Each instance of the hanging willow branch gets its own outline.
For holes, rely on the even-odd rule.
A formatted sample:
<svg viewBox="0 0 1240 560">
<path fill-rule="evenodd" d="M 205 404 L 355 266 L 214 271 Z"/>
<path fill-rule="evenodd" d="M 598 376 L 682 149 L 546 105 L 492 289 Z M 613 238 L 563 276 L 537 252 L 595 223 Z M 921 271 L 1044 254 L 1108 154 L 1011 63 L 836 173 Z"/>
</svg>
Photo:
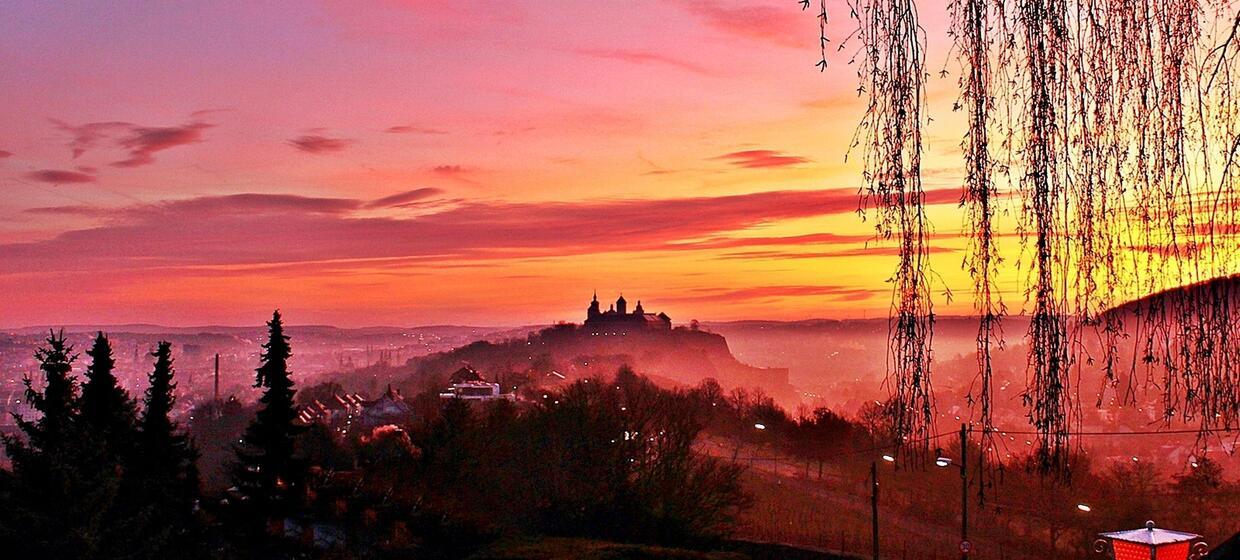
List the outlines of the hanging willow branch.
<svg viewBox="0 0 1240 560">
<path fill-rule="evenodd" d="M 859 78 L 869 103 L 858 130 L 858 144 L 864 143 L 864 185 L 861 190 L 862 206 L 874 210 L 878 236 L 898 242 L 899 263 L 892 277 L 893 299 L 889 323 L 888 384 L 893 395 L 893 421 L 897 443 L 918 442 L 909 452 L 925 457 L 934 420 L 931 379 L 931 351 L 934 319 L 928 276 L 928 228 L 921 177 L 922 140 L 925 100 L 924 33 L 918 22 L 917 8 L 913 0 L 856 0 L 849 3 L 859 25 L 857 33 L 862 51 Z"/>
<path fill-rule="evenodd" d="M 1022 57 L 1023 96 L 1025 112 L 1019 129 L 1024 140 L 1022 188 L 1026 226 L 1034 240 L 1029 293 L 1034 300 L 1029 329 L 1029 377 L 1023 399 L 1029 410 L 1029 418 L 1038 435 L 1035 450 L 1036 465 L 1044 472 L 1066 473 L 1068 468 L 1069 438 L 1073 408 L 1069 374 L 1071 363 L 1068 334 L 1069 312 L 1066 293 L 1068 228 L 1066 219 L 1068 174 L 1063 156 L 1069 148 L 1065 121 L 1069 98 L 1068 77 L 1069 36 L 1066 22 L 1067 4 L 1061 0 L 1021 0 L 1016 7 Z"/>
<path fill-rule="evenodd" d="M 1022 212 L 1018 229 L 1030 258 L 1025 265 L 1029 353 L 1024 401 L 1037 434 L 1036 463 L 1043 472 L 1067 474 L 1071 429 L 1079 424 L 1082 377 L 1096 374 L 1102 380 L 1096 405 L 1160 403 L 1163 419 L 1198 423 L 1202 437 L 1240 425 L 1240 183 L 1240 18 L 1231 0 L 951 0 L 949 12 L 967 128 L 962 144 L 965 168 L 962 200 L 971 247 L 964 264 L 974 282 L 979 389 L 976 395 L 984 441 L 992 421 L 993 352 L 1002 342 L 1003 303 L 995 280 L 1002 257 L 995 242 L 996 172 L 1016 174 Z M 893 391 L 893 422 L 902 441 L 929 433 L 933 408 L 929 379 L 933 316 L 927 279 L 927 225 L 920 177 L 925 78 L 923 64 L 924 39 L 913 0 L 851 0 L 862 48 L 859 78 L 868 102 L 858 135 L 865 144 L 863 205 L 875 211 L 879 236 L 898 240 L 900 251 L 893 284 L 888 382 Z M 820 0 L 820 30 L 825 30 L 825 0 Z M 997 165 L 996 147 L 1011 158 Z M 997 106 L 1013 121 L 996 120 Z"/>
<path fill-rule="evenodd" d="M 980 405 L 981 455 L 978 469 L 984 474 L 997 456 L 993 430 L 993 352 L 1003 347 L 1001 320 L 1005 310 L 997 284 L 998 269 L 1002 259 L 996 246 L 995 223 L 999 195 L 994 178 L 995 166 L 990 145 L 990 132 L 993 108 L 991 66 L 992 41 L 990 33 L 992 7 L 990 0 L 955 0 L 949 6 L 951 21 L 950 33 L 954 40 L 961 71 L 959 82 L 961 101 L 955 108 L 967 110 L 967 128 L 961 145 L 965 164 L 965 178 L 961 204 L 965 209 L 965 228 L 970 240 L 970 249 L 963 263 L 974 283 L 974 310 L 979 318 L 976 342 L 978 381 L 976 397 L 970 390 L 969 403 Z M 1002 4 L 997 4 L 998 18 L 1002 22 Z M 980 484 L 979 493 L 983 500 L 986 484 Z"/>
</svg>

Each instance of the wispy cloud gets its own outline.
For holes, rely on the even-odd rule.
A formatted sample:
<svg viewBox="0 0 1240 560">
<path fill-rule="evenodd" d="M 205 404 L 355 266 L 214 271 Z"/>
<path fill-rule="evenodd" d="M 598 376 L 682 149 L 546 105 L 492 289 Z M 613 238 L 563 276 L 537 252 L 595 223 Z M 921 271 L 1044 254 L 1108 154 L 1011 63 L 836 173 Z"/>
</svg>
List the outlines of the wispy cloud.
<svg viewBox="0 0 1240 560">
<path fill-rule="evenodd" d="M 793 166 L 812 161 L 804 157 L 786 154 L 780 151 L 765 149 L 757 149 L 732 152 L 715 157 L 715 159 L 727 161 L 736 166 L 744 168 L 772 168 Z"/>
<path fill-rule="evenodd" d="M 783 220 L 854 212 L 857 194 L 850 188 L 812 191 L 772 191 L 714 197 L 566 202 L 463 201 L 412 216 L 375 217 L 361 211 L 381 205 L 409 203 L 438 193 L 418 189 L 375 200 L 312 197 L 284 194 L 245 193 L 174 200 L 102 210 L 103 226 L 66 232 L 48 241 L 0 245 L 0 273 L 37 269 L 41 270 L 271 264 L 356 259 L 418 258 L 447 262 L 462 259 L 507 259 L 623 251 L 686 250 L 677 243 L 725 237 L 731 233 Z M 38 212 L 86 213 L 82 208 L 73 207 Z"/>
<path fill-rule="evenodd" d="M 440 129 L 433 128 L 414 125 L 397 125 L 386 128 L 383 132 L 391 134 L 413 134 L 436 135 L 441 135 L 448 134 L 448 131 Z"/>
<path fill-rule="evenodd" d="M 153 155 L 158 152 L 179 146 L 202 142 L 202 132 L 214 125 L 203 122 L 193 122 L 181 126 L 165 127 L 134 127 L 128 135 L 119 139 L 118 144 L 129 152 L 129 158 L 111 163 L 115 167 L 135 167 L 149 164 L 154 162 Z"/>
<path fill-rule="evenodd" d="M 809 48 L 815 46 L 818 36 L 815 31 L 803 32 L 809 29 L 805 26 L 814 24 L 814 19 L 804 14 L 794 2 L 741 5 L 726 5 L 716 0 L 685 0 L 681 2 L 692 13 L 701 18 L 705 23 L 722 32 L 744 38 L 792 48 Z"/>
<path fill-rule="evenodd" d="M 428 187 L 411 190 L 380 198 L 366 203 L 364 207 L 372 209 L 396 207 L 423 200 L 443 194 L 443 190 L 438 188 Z"/>
<path fill-rule="evenodd" d="M 882 290 L 863 289 L 839 285 L 769 285 L 736 289 L 714 288 L 697 289 L 694 294 L 666 299 L 682 303 L 741 302 L 748 302 L 777 300 L 792 297 L 826 297 L 841 301 L 856 301 L 870 298 L 882 292 Z"/>
<path fill-rule="evenodd" d="M 25 174 L 25 177 L 31 180 L 51 184 L 64 184 L 85 183 L 96 182 L 96 177 L 89 174 L 76 171 L 59 170 L 51 169 L 43 169 Z"/>
<path fill-rule="evenodd" d="M 450 176 L 457 176 L 465 173 L 469 170 L 460 165 L 450 164 L 445 164 L 443 165 L 438 165 L 431 168 L 431 172 L 441 175 Z"/>
<path fill-rule="evenodd" d="M 288 140 L 288 144 L 301 151 L 312 154 L 324 154 L 340 152 L 349 146 L 351 141 L 346 139 L 329 137 L 315 134 L 304 135 Z"/>
<path fill-rule="evenodd" d="M 117 121 L 92 122 L 79 125 L 72 125 L 52 118 L 53 125 L 58 129 L 71 135 L 68 145 L 75 160 L 90 151 L 97 148 L 106 141 L 125 152 L 127 157 L 109 164 L 116 167 L 136 167 L 153 163 L 155 153 L 176 147 L 202 142 L 204 131 L 215 125 L 198 120 L 175 126 L 143 126 L 127 122 Z"/>
<path fill-rule="evenodd" d="M 644 65 L 661 65 L 701 75 L 715 75 L 715 73 L 701 65 L 661 54 L 656 52 L 636 50 L 618 49 L 576 49 L 578 54 L 595 58 L 621 61 L 633 64 Z"/>
</svg>

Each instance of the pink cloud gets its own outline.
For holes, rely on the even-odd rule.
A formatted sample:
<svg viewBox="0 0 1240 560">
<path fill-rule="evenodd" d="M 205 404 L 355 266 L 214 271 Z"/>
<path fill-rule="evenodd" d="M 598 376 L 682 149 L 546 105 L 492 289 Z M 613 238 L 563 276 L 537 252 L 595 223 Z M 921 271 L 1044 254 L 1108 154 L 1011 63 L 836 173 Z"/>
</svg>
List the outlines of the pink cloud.
<svg viewBox="0 0 1240 560">
<path fill-rule="evenodd" d="M 657 53 L 648 51 L 617 49 L 578 49 L 576 53 L 596 58 L 615 60 L 636 64 L 645 65 L 652 64 L 670 67 L 702 75 L 713 75 L 715 74 L 703 66 Z"/>
<path fill-rule="evenodd" d="M 25 213 L 36 215 L 69 215 L 74 216 L 97 217 L 106 216 L 111 214 L 112 210 L 107 208 L 103 208 L 86 205 L 66 205 L 64 206 L 40 207 L 29 208 L 22 211 Z"/>
<path fill-rule="evenodd" d="M 814 18 L 803 13 L 798 5 L 791 2 L 776 4 L 759 4 L 735 6 L 726 6 L 716 0 L 687 0 L 684 4 L 690 12 L 696 15 L 713 28 L 731 35 L 791 48 L 816 48 L 818 36 L 815 32 L 805 33 L 807 22 L 811 25 L 815 24 Z"/>
<path fill-rule="evenodd" d="M 851 243 L 859 243 L 874 239 L 874 235 L 844 235 L 829 233 L 818 233 L 795 236 L 777 237 L 717 237 L 696 241 L 674 244 L 676 248 L 701 249 L 733 248 L 753 246 L 774 246 L 791 245 L 796 246 L 816 244 Z"/>
<path fill-rule="evenodd" d="M 413 125 L 397 125 L 386 128 L 383 132 L 391 134 L 412 134 L 441 135 L 448 134 L 448 131 L 444 130 Z"/>
<path fill-rule="evenodd" d="M 444 190 L 437 188 L 429 187 L 425 187 L 399 193 L 368 202 L 365 206 L 367 208 L 382 208 L 397 207 L 443 194 Z"/>
<path fill-rule="evenodd" d="M 854 257 L 895 256 L 899 254 L 899 247 L 885 246 L 875 246 L 873 247 L 860 247 L 838 250 L 812 251 L 790 251 L 768 250 L 743 251 L 724 254 L 721 258 L 737 260 L 766 259 L 776 260 Z M 931 246 L 926 249 L 928 254 L 953 253 L 960 252 L 957 248 L 937 246 Z"/>
<path fill-rule="evenodd" d="M 181 126 L 165 127 L 134 127 L 129 134 L 118 141 L 118 145 L 129 151 L 129 158 L 111 163 L 114 167 L 135 167 L 149 164 L 154 162 L 153 155 L 158 152 L 179 146 L 202 142 L 202 132 L 215 125 L 202 122 L 193 122 Z"/>
<path fill-rule="evenodd" d="M 810 160 L 800 156 L 788 155 L 778 151 L 765 149 L 732 152 L 717 157 L 714 159 L 724 160 L 736 166 L 746 168 L 770 168 L 791 166 L 810 162 Z"/>
<path fill-rule="evenodd" d="M 155 153 L 179 146 L 201 142 L 203 131 L 214 126 L 210 123 L 195 121 L 179 126 L 153 127 L 118 121 L 95 122 L 78 125 L 72 125 L 53 119 L 53 123 L 57 129 L 70 133 L 72 137 L 68 145 L 75 160 L 108 139 L 114 145 L 127 153 L 127 158 L 110 163 L 116 167 L 136 167 L 153 163 Z"/>
<path fill-rule="evenodd" d="M 366 217 L 358 212 L 380 201 L 251 193 L 196 198 L 135 205 L 102 212 L 103 226 L 66 232 L 49 241 L 0 245 L 0 271 L 170 267 L 209 265 L 250 265 L 358 259 L 500 259 L 622 251 L 659 251 L 681 241 L 715 237 L 780 220 L 854 212 L 857 194 L 850 188 L 812 191 L 772 191 L 738 195 L 647 200 L 611 200 L 576 202 L 466 202 L 411 217 Z M 400 193 L 414 199 L 429 193 Z"/>
<path fill-rule="evenodd" d="M 92 175 L 75 171 L 44 169 L 25 174 L 25 177 L 31 180 L 51 184 L 64 184 L 85 183 L 96 182 L 96 177 Z"/>
<path fill-rule="evenodd" d="M 460 175 L 468 171 L 460 165 L 437 165 L 431 169 L 432 172 L 437 174 L 451 176 Z"/>
<path fill-rule="evenodd" d="M 288 140 L 288 144 L 301 151 L 312 154 L 322 154 L 339 152 L 345 149 L 351 142 L 350 140 L 310 134 L 301 136 Z"/>
<path fill-rule="evenodd" d="M 702 294 L 668 299 L 678 302 L 693 303 L 754 301 L 776 300 L 791 297 L 817 297 L 832 296 L 833 299 L 851 301 L 867 299 L 884 291 L 880 290 L 861 289 L 838 285 L 778 285 L 774 286 L 760 286 L 737 289 L 727 289 L 709 288 L 696 290 Z"/>
<path fill-rule="evenodd" d="M 72 138 L 68 144 L 74 160 L 97 146 L 100 140 L 107 138 L 116 133 L 132 129 L 134 125 L 130 123 L 117 121 L 88 123 L 80 125 L 73 125 L 54 119 L 50 120 L 56 128 L 70 134 Z"/>
</svg>

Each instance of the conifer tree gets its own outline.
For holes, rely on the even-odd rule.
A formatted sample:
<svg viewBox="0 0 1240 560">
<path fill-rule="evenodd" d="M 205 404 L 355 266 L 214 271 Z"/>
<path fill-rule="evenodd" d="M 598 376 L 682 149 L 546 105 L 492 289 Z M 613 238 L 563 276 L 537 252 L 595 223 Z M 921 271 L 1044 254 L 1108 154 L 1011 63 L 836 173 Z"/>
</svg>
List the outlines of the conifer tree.
<svg viewBox="0 0 1240 560">
<path fill-rule="evenodd" d="M 134 401 L 120 385 L 113 372 L 115 365 L 112 348 L 108 339 L 102 332 L 98 332 L 92 347 L 86 354 L 92 359 L 86 373 L 86 382 L 82 385 L 81 414 L 84 429 L 102 439 L 109 453 L 117 463 L 125 461 L 135 441 L 136 429 L 136 407 Z"/>
<path fill-rule="evenodd" d="M 237 462 L 232 470 L 243 511 L 251 523 L 262 523 L 270 530 L 278 530 L 283 519 L 297 510 L 303 492 L 306 466 L 295 454 L 295 437 L 305 429 L 295 423 L 296 413 L 293 384 L 287 363 L 291 353 L 289 338 L 285 335 L 280 313 L 277 309 L 268 323 L 270 339 L 264 345 L 254 387 L 266 388 L 260 400 L 261 407 L 244 434 L 242 442 L 236 447 Z"/>
<path fill-rule="evenodd" d="M 26 396 L 31 407 L 41 415 L 34 421 L 16 417 L 19 433 L 3 435 L 4 448 L 12 464 L 11 475 L 5 477 L 10 502 L 0 513 L 0 549 L 16 557 L 71 558 L 105 558 L 117 539 L 108 513 L 112 510 L 119 484 L 116 470 L 98 467 L 106 458 L 101 441 L 82 429 L 76 379 L 72 374 L 72 363 L 77 358 L 61 333 L 52 333 L 35 355 L 45 382 L 42 392 L 35 390 L 33 379 L 25 378 Z"/>
<path fill-rule="evenodd" d="M 132 555 L 152 541 L 148 534 L 152 520 L 158 517 L 148 501 L 147 482 L 142 474 L 136 472 L 139 453 L 136 403 L 120 385 L 114 373 L 115 365 L 111 343 L 103 332 L 97 332 L 92 346 L 86 353 L 91 359 L 82 386 L 80 402 L 80 426 L 88 448 L 98 456 L 91 464 L 116 485 L 116 493 L 107 514 L 109 521 L 107 541 L 100 544 L 102 552 L 109 556 Z"/>
<path fill-rule="evenodd" d="M 143 503 L 150 509 L 152 523 L 145 532 L 147 538 L 143 548 L 153 558 L 166 557 L 170 553 L 181 554 L 194 538 L 194 508 L 198 493 L 198 475 L 195 464 L 197 454 L 188 438 L 171 418 L 175 397 L 174 369 L 170 342 L 159 342 L 153 355 L 155 362 L 144 400 L 144 407 L 140 421 L 139 451 L 135 466 L 135 475 L 142 484 Z"/>
</svg>

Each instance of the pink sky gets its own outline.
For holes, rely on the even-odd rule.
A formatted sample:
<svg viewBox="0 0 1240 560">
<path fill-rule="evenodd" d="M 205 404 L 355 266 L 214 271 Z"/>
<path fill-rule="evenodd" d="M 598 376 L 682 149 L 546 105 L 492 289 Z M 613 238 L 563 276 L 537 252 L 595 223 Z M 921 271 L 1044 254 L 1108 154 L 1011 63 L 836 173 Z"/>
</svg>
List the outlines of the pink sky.
<svg viewBox="0 0 1240 560">
<path fill-rule="evenodd" d="M 87 7 L 11 2 L 0 25 L 0 132 L 0 326 L 74 323 L 255 324 L 278 305 L 292 322 L 347 325 L 460 323 L 520 324 L 579 319 L 593 289 L 606 298 L 621 292 L 679 320 L 884 316 L 893 254 L 856 215 L 859 168 L 844 158 L 861 111 L 848 52 L 834 54 L 828 72 L 817 73 L 817 21 L 793 1 L 689 0 L 617 2 L 519 2 L 391 1 L 365 6 L 338 2 L 180 3 L 119 2 Z M 927 182 L 943 241 L 934 250 L 949 283 L 960 281 L 958 186 L 953 77 L 932 82 L 931 110 L 945 125 L 930 134 Z M 943 66 L 942 9 L 929 8 L 930 67 Z M 852 26 L 841 2 L 830 33 L 842 39 Z"/>
</svg>

